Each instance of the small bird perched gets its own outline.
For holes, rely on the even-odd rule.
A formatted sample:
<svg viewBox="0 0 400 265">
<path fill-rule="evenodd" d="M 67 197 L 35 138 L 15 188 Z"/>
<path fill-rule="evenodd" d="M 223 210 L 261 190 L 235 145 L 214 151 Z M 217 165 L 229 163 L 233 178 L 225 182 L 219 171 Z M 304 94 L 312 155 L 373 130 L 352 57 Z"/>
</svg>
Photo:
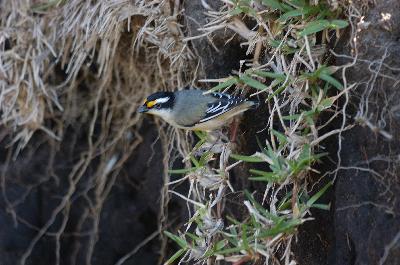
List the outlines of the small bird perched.
<svg viewBox="0 0 400 265">
<path fill-rule="evenodd" d="M 211 131 L 219 128 L 229 121 L 232 117 L 249 109 L 258 107 L 259 103 L 257 102 L 223 93 L 212 93 L 204 94 L 205 91 L 197 89 L 191 89 L 172 92 L 157 92 L 149 96 L 138 110 L 138 112 L 151 114 L 159 116 L 174 127 L 190 130 Z"/>
</svg>

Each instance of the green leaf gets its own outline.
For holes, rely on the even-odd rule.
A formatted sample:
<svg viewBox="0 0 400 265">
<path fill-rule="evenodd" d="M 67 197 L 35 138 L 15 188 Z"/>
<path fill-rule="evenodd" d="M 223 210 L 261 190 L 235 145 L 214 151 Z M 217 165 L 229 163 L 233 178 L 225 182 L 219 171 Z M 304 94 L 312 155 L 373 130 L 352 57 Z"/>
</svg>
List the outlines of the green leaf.
<svg viewBox="0 0 400 265">
<path fill-rule="evenodd" d="M 260 233 L 258 237 L 261 238 L 269 237 L 274 236 L 280 233 L 287 233 L 291 232 L 293 228 L 301 224 L 303 222 L 299 219 L 293 219 L 286 221 L 282 221 L 275 226 L 270 229 L 264 231 Z"/>
<path fill-rule="evenodd" d="M 304 160 L 309 161 L 311 157 L 311 149 L 309 145 L 307 143 L 303 148 L 300 154 L 299 155 L 299 160 L 302 161 Z"/>
<path fill-rule="evenodd" d="M 296 120 L 302 115 L 298 114 L 294 114 L 292 115 L 282 116 L 282 119 L 285 120 Z"/>
<path fill-rule="evenodd" d="M 218 251 L 224 248 L 227 244 L 227 240 L 223 239 L 225 240 L 222 240 L 218 242 L 214 245 L 215 249 L 215 251 Z"/>
<path fill-rule="evenodd" d="M 280 211 L 288 209 L 290 209 L 292 204 L 291 200 L 288 200 L 284 202 L 279 205 L 278 210 Z"/>
<path fill-rule="evenodd" d="M 222 89 L 227 88 L 233 85 L 238 83 L 238 81 L 239 81 L 237 77 L 230 77 L 229 79 L 208 90 L 208 92 L 213 92 L 218 91 Z"/>
<path fill-rule="evenodd" d="M 248 178 L 251 180 L 258 181 L 273 182 L 271 183 L 279 182 L 281 179 L 281 177 L 275 173 L 273 172 L 268 172 L 254 169 L 250 169 L 249 172 L 253 174 L 260 175 Z"/>
<path fill-rule="evenodd" d="M 183 174 L 187 173 L 192 172 L 198 169 L 197 167 L 193 167 L 191 168 L 180 169 L 176 169 L 168 170 L 169 175 L 170 174 Z"/>
<path fill-rule="evenodd" d="M 242 249 L 243 251 L 243 247 L 236 247 L 232 248 L 224 249 L 215 253 L 217 254 L 224 255 L 233 253 L 237 253 L 241 251 Z"/>
<path fill-rule="evenodd" d="M 262 3 L 267 6 L 272 8 L 273 9 L 277 9 L 281 11 L 284 11 L 285 10 L 281 3 L 279 1 L 275 0 L 262 0 Z"/>
<path fill-rule="evenodd" d="M 228 244 L 228 240 L 224 239 L 214 244 L 213 247 L 208 249 L 203 255 L 206 258 L 208 258 L 216 254 L 216 252 L 220 251 Z"/>
<path fill-rule="evenodd" d="M 182 238 L 171 233 L 167 231 L 164 231 L 164 234 L 179 245 L 182 249 L 187 249 L 188 247 L 188 243 Z"/>
<path fill-rule="evenodd" d="M 237 6 L 237 7 L 229 12 L 230 15 L 233 16 L 238 15 L 242 13 L 243 13 L 243 11 L 241 7 Z"/>
<path fill-rule="evenodd" d="M 342 20 L 333 20 L 331 21 L 330 22 L 330 28 L 335 29 L 339 29 L 347 27 L 350 24 L 346 21 Z"/>
<path fill-rule="evenodd" d="M 209 152 L 206 152 L 200 157 L 199 162 L 201 166 L 205 166 L 212 158 L 214 154 L 212 152 L 208 151 Z"/>
<path fill-rule="evenodd" d="M 335 20 L 329 21 L 324 19 L 322 20 L 310 21 L 300 33 L 300 36 L 304 36 L 318 32 L 328 28 L 333 29 L 339 29 L 347 27 L 349 25 L 347 21 L 341 20 Z"/>
<path fill-rule="evenodd" d="M 201 240 L 201 238 L 196 235 L 193 234 L 189 232 L 186 232 L 185 235 L 192 239 L 194 241 Z"/>
<path fill-rule="evenodd" d="M 290 0 L 290 4 L 291 4 L 297 7 L 301 7 L 299 8 L 306 6 L 306 4 L 305 0 Z"/>
<path fill-rule="evenodd" d="M 306 204 L 308 207 L 312 207 L 317 200 L 324 194 L 329 187 L 333 185 L 333 184 L 334 183 L 330 182 L 329 183 L 325 185 L 322 189 L 315 194 L 308 200 Z"/>
<path fill-rule="evenodd" d="M 315 125 L 313 118 L 310 116 L 306 116 L 305 119 L 308 124 L 308 125 L 312 126 Z M 311 113 L 316 114 L 314 112 Z"/>
<path fill-rule="evenodd" d="M 192 151 L 192 153 L 196 150 L 198 150 L 206 141 L 206 139 L 203 140 L 202 138 L 201 140 L 197 142 Z"/>
<path fill-rule="evenodd" d="M 310 207 L 312 208 L 316 208 L 318 209 L 325 210 L 329 211 L 330 209 L 330 204 L 314 204 Z"/>
<path fill-rule="evenodd" d="M 258 181 L 262 181 L 270 183 L 277 183 L 279 182 L 281 178 L 277 178 L 274 174 L 269 174 L 271 175 L 265 175 L 258 177 L 249 177 L 249 180 Z"/>
<path fill-rule="evenodd" d="M 262 176 L 267 175 L 273 174 L 273 172 L 269 172 L 255 169 L 250 169 L 249 172 L 254 174 Z"/>
<path fill-rule="evenodd" d="M 245 250 L 249 250 L 250 249 L 248 240 L 247 235 L 247 226 L 246 224 L 242 224 L 241 226 L 242 230 L 241 237 L 243 246 Z"/>
<path fill-rule="evenodd" d="M 265 162 L 264 160 L 259 157 L 252 155 L 254 156 L 248 156 L 235 154 L 231 154 L 230 157 L 232 157 L 234 159 L 244 161 L 244 162 L 257 163 Z"/>
<path fill-rule="evenodd" d="M 207 138 L 207 132 L 200 131 L 196 131 L 196 129 L 194 132 L 199 139 L 202 140 L 206 140 Z"/>
<path fill-rule="evenodd" d="M 344 89 L 343 88 L 343 85 L 337 80 L 331 76 L 327 74 L 323 73 L 320 73 L 319 76 L 319 78 L 327 82 L 335 87 L 340 90 Z"/>
<path fill-rule="evenodd" d="M 240 79 L 246 84 L 254 88 L 261 90 L 265 90 L 269 87 L 247 75 L 242 75 Z"/>
<path fill-rule="evenodd" d="M 234 224 L 237 225 L 241 224 L 241 223 L 232 217 L 230 216 L 226 216 L 227 219 Z"/>
<path fill-rule="evenodd" d="M 256 136 L 256 140 L 257 144 L 261 151 L 262 150 L 264 149 L 264 148 L 262 143 L 257 134 Z"/>
<path fill-rule="evenodd" d="M 286 84 L 283 85 L 278 88 L 270 95 L 269 96 L 266 101 L 268 101 L 274 97 L 275 96 L 279 94 L 283 91 L 284 91 L 287 85 L 288 84 L 284 85 Z"/>
<path fill-rule="evenodd" d="M 309 22 L 301 32 L 300 31 L 300 36 L 304 36 L 316 33 L 330 27 L 331 23 L 327 20 L 317 20 L 315 21 Z"/>
<path fill-rule="evenodd" d="M 253 73 L 259 76 L 266 78 L 277 79 L 283 81 L 286 79 L 286 75 L 282 73 L 276 73 L 263 71 L 259 70 L 255 70 Z"/>
<path fill-rule="evenodd" d="M 248 190 L 245 190 L 244 192 L 249 201 L 255 206 L 257 210 L 261 212 L 264 216 L 270 219 L 275 223 L 278 223 L 282 221 L 284 219 L 280 218 L 282 217 L 276 216 L 267 211 L 262 205 L 257 202 Z"/>
<path fill-rule="evenodd" d="M 264 176 L 260 176 L 258 177 L 249 177 L 249 180 L 256 181 L 271 183 L 276 183 L 278 182 L 276 178 Z"/>
<path fill-rule="evenodd" d="M 335 100 L 335 98 L 333 97 L 329 97 L 331 98 L 326 98 L 324 99 L 319 103 L 317 107 L 318 111 L 321 111 L 327 109 L 331 107 Z"/>
<path fill-rule="evenodd" d="M 281 40 L 277 40 L 269 39 L 268 40 L 269 45 L 270 45 L 274 48 L 276 48 L 280 46 L 281 42 Z"/>
<path fill-rule="evenodd" d="M 257 14 L 256 10 L 249 6 L 242 5 L 241 8 L 243 12 L 244 13 L 254 17 L 258 15 Z"/>
<path fill-rule="evenodd" d="M 199 162 L 191 153 L 190 158 L 192 162 L 195 166 L 196 168 L 200 168 L 201 166 L 200 162 Z"/>
<path fill-rule="evenodd" d="M 281 145 L 286 144 L 288 142 L 287 139 L 286 135 L 282 134 L 282 133 L 277 131 L 273 129 L 270 130 L 273 135 L 277 138 L 280 144 Z"/>
<path fill-rule="evenodd" d="M 186 250 L 185 249 L 181 249 L 179 250 L 170 258 L 163 264 L 165 265 L 169 265 L 174 263 L 176 259 L 177 260 L 181 255 L 183 255 Z"/>
<path fill-rule="evenodd" d="M 279 17 L 278 21 L 283 23 L 284 22 L 285 22 L 290 18 L 305 15 L 310 11 L 306 9 L 296 9 L 285 13 Z"/>
</svg>

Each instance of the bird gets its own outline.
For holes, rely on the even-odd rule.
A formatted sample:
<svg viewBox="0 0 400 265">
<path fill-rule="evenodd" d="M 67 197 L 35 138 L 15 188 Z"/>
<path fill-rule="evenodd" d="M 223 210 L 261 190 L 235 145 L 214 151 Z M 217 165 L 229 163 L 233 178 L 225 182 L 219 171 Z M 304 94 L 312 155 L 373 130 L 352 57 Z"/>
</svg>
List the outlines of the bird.
<svg viewBox="0 0 400 265">
<path fill-rule="evenodd" d="M 146 98 L 142 106 L 139 107 L 138 112 L 155 115 L 160 117 L 174 127 L 187 130 L 208 131 L 213 131 L 222 127 L 236 115 L 250 109 L 254 109 L 259 106 L 259 102 L 257 101 L 235 96 L 225 93 L 212 92 L 210 93 L 205 93 L 206 91 L 199 89 L 193 88 L 191 89 L 178 90 L 174 92 L 157 92 L 150 95 Z"/>
</svg>

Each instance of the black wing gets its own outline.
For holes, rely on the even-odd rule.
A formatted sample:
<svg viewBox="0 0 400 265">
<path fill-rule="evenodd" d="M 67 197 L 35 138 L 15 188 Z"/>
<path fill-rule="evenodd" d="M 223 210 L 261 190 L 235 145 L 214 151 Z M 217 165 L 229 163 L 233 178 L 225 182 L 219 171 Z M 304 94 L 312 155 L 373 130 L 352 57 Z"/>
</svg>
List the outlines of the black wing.
<svg viewBox="0 0 400 265">
<path fill-rule="evenodd" d="M 217 99 L 217 100 L 213 102 L 208 104 L 208 108 L 206 111 L 206 115 L 198 122 L 200 123 L 205 122 L 216 117 L 221 115 L 226 112 L 230 110 L 247 100 L 239 97 L 235 97 L 227 94 L 219 93 L 211 93 L 210 95 Z"/>
</svg>

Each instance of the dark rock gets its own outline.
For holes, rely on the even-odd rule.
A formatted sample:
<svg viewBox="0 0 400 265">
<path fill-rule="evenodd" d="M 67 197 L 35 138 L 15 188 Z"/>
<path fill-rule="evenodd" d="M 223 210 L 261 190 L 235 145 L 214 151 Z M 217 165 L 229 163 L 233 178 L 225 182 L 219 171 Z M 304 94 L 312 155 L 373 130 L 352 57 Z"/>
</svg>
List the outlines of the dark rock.
<svg viewBox="0 0 400 265">
<path fill-rule="evenodd" d="M 193 39 L 191 42 L 193 48 L 200 59 L 202 64 L 202 75 L 208 79 L 228 77 L 233 70 L 238 70 L 240 67 L 240 60 L 246 59 L 246 49 L 239 46 L 241 41 L 238 37 L 232 38 L 232 31 L 228 30 L 218 30 L 209 36 Z M 184 1 L 184 8 L 185 22 L 188 32 L 188 37 L 193 37 L 205 34 L 200 29 L 207 24 L 209 19 L 206 15 L 207 9 L 202 4 L 200 0 L 193 0 L 191 1 Z M 215 1 L 208 1 L 210 5 L 214 10 L 218 10 L 222 3 Z"/>
<path fill-rule="evenodd" d="M 43 135 L 38 135 L 32 139 L 30 145 L 21 154 L 15 162 L 11 161 L 9 168 L 5 168 L 5 155 L 1 161 L 0 169 L 4 169 L 4 190 L 18 217 L 16 226 L 3 196 L 0 197 L 0 265 L 16 265 L 38 231 L 47 221 L 69 187 L 68 175 L 81 152 L 87 148 L 85 130 L 78 131 L 68 130 L 67 138 L 63 140 L 53 161 L 54 171 L 49 171 L 48 166 L 51 161 L 49 154 L 51 153 L 50 145 L 42 143 Z M 113 264 L 158 229 L 159 212 L 163 170 L 162 161 L 163 156 L 159 140 L 154 145 L 154 155 L 151 148 L 158 135 L 154 125 L 145 124 L 142 128 L 144 137 L 143 141 L 125 164 L 102 207 L 99 223 L 99 232 L 95 239 L 97 241 L 91 259 L 93 265 Z M 86 255 L 90 245 L 89 235 L 93 228 L 90 201 L 94 202 L 93 193 L 85 190 L 93 183 L 94 170 L 99 161 L 94 160 L 79 183 L 72 198 L 66 228 L 60 239 L 60 264 L 86 264 Z M 54 235 L 48 234 L 39 239 L 26 264 L 55 264 L 56 245 Z M 123 264 L 139 265 L 158 264 L 160 243 L 156 237 Z M 173 198 L 170 203 L 169 215 L 176 222 L 183 222 L 186 206 L 180 201 Z M 48 233 L 56 233 L 62 222 L 62 213 L 49 228 Z M 80 223 L 85 215 L 85 221 Z M 3 148 L 3 154 L 7 154 Z"/>
<path fill-rule="evenodd" d="M 361 124 L 343 135 L 342 148 L 342 168 L 337 175 L 335 190 L 334 216 L 335 236 L 334 246 L 329 264 L 343 265 L 380 264 L 390 265 L 400 264 L 400 218 L 398 214 L 400 209 L 400 165 L 399 161 L 400 151 L 400 117 L 396 111 L 400 103 L 400 86 L 398 81 L 400 77 L 400 44 L 398 40 L 400 36 L 400 17 L 397 11 L 400 10 L 400 2 L 396 0 L 387 0 L 370 7 L 364 19 L 365 22 L 370 22 L 368 28 L 362 31 L 357 41 L 358 58 L 361 60 L 346 74 L 349 84 L 356 83 L 358 84 L 349 109 L 353 117 L 361 113 L 363 114 L 355 120 Z M 350 54 L 350 48 L 342 47 L 339 53 Z M 350 62 L 344 59 L 339 59 L 340 64 Z M 389 133 L 393 138 L 388 137 L 385 132 Z M 373 126 L 367 126 L 366 121 Z"/>
</svg>

